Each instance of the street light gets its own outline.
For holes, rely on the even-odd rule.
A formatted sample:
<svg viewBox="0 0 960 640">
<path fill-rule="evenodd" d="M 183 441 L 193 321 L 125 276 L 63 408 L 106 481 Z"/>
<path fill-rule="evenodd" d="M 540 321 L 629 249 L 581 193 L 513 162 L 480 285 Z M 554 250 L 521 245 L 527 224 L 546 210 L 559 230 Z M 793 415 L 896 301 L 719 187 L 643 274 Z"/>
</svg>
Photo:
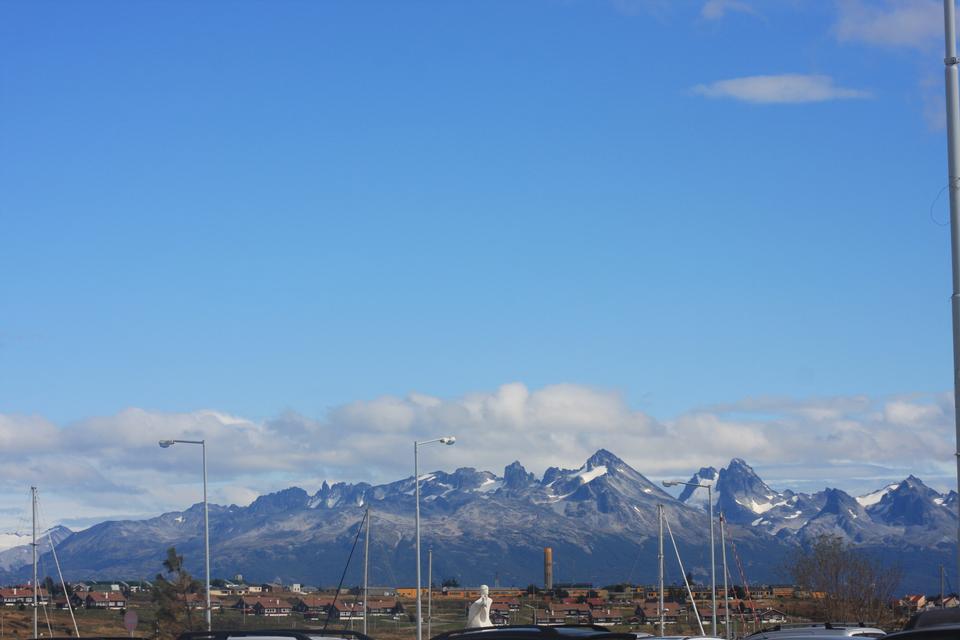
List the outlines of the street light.
<svg viewBox="0 0 960 640">
<path fill-rule="evenodd" d="M 416 630 L 416 640 L 422 640 L 422 605 L 421 582 L 421 558 L 420 529 L 419 466 L 418 461 L 419 447 L 425 445 L 438 442 L 445 445 L 452 445 L 457 441 L 453 435 L 424 441 L 414 441 L 415 481 L 415 528 L 416 550 L 416 617 L 417 621 Z"/>
<path fill-rule="evenodd" d="M 160 448 L 169 448 L 175 444 L 179 443 L 184 444 L 197 444 L 201 446 L 202 450 L 203 488 L 204 520 L 205 567 L 206 599 L 206 623 L 208 633 L 212 630 L 210 584 L 210 559 L 209 536 L 208 504 L 207 495 L 207 477 L 205 444 L 205 440 L 194 441 L 192 440 L 163 440 L 159 441 Z"/>
<path fill-rule="evenodd" d="M 717 632 L 717 616 L 716 609 L 717 605 L 716 594 L 715 555 L 714 528 L 713 506 L 712 493 L 712 484 L 695 483 L 679 481 L 663 481 L 663 486 L 668 487 L 682 485 L 699 488 L 706 488 L 708 493 L 709 512 L 710 522 L 710 546 L 711 568 L 711 585 L 712 607 L 711 626 L 715 636 Z"/>
</svg>

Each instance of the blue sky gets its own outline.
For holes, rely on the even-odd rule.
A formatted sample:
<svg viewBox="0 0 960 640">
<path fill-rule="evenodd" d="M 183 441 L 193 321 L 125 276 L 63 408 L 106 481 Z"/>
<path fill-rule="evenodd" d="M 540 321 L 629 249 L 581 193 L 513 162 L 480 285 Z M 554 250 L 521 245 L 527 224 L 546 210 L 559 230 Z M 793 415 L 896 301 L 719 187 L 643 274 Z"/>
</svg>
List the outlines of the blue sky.
<svg viewBox="0 0 960 640">
<path fill-rule="evenodd" d="M 737 419 L 751 399 L 778 399 L 753 418 L 759 422 L 804 403 L 817 406 L 854 399 L 856 413 L 904 400 L 938 408 L 936 431 L 951 448 L 952 413 L 942 397 L 951 387 L 949 244 L 945 193 L 933 204 L 946 181 L 939 1 L 494 0 L 487 2 L 5 2 L 0 9 L 0 410 L 11 430 L 36 419 L 62 430 L 141 409 L 157 415 L 191 415 L 207 409 L 262 424 L 293 414 L 330 425 L 343 407 L 419 393 L 453 403 L 518 382 L 529 390 L 586 389 L 670 425 L 723 406 Z M 916 465 L 949 485 L 947 449 L 899 466 L 891 443 L 890 476 Z M 758 449 L 752 461 L 775 466 L 777 453 Z M 113 473 L 105 457 L 89 453 L 98 473 Z"/>
</svg>

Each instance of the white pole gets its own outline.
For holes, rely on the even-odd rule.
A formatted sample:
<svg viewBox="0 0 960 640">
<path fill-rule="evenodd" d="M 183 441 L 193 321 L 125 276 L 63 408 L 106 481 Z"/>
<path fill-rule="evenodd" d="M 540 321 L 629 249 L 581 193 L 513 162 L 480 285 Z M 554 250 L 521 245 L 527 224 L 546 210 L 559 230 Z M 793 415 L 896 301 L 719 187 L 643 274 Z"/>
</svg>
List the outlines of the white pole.
<svg viewBox="0 0 960 640">
<path fill-rule="evenodd" d="M 716 611 L 717 607 L 716 590 L 715 561 L 714 511 L 713 510 L 712 489 L 712 483 L 707 485 L 709 507 L 710 523 L 710 540 L 711 576 L 712 598 L 712 613 L 711 622 L 713 635 L 717 636 L 717 615 Z"/>
<path fill-rule="evenodd" d="M 370 512 L 369 505 L 367 505 L 365 519 L 366 523 L 364 553 L 364 573 L 363 596 L 363 604 L 364 608 L 363 615 L 363 633 L 367 634 L 368 597 L 368 569 L 369 547 L 370 525 Z"/>
<path fill-rule="evenodd" d="M 432 547 L 428 551 L 428 588 L 427 637 L 432 638 L 432 560 Z"/>
<path fill-rule="evenodd" d="M 659 541 L 659 551 L 658 555 L 659 571 L 659 607 L 660 629 L 660 635 L 662 638 L 665 634 L 664 590 L 664 557 L 663 544 L 664 540 L 663 519 L 663 505 L 658 503 Z"/>
<path fill-rule="evenodd" d="M 948 177 L 951 229 L 952 278 L 953 289 L 951 298 L 953 341 L 955 425 L 957 448 L 960 448 L 960 192 L 960 139 L 960 90 L 958 90 L 958 79 L 955 22 L 955 11 L 954 0 L 944 0 L 945 48 L 945 78 L 948 144 Z M 960 451 L 956 456 L 958 478 L 958 489 L 960 489 Z M 960 567 L 960 525 L 958 527 L 958 567 Z"/>
<path fill-rule="evenodd" d="M 728 575 L 725 541 L 725 520 L 722 510 L 720 516 L 720 526 L 721 544 L 724 585 L 725 623 L 725 636 L 728 640 L 731 638 L 730 625 L 729 602 L 729 588 L 727 579 Z"/>
<path fill-rule="evenodd" d="M 33 638 L 38 638 L 38 609 L 39 603 L 38 599 L 37 540 L 36 522 L 37 516 L 37 487 L 31 486 L 32 512 L 32 541 L 31 545 L 32 549 L 33 577 Z"/>
<path fill-rule="evenodd" d="M 421 565 L 420 542 L 420 523 L 419 490 L 418 453 L 418 444 L 415 440 L 414 445 L 415 473 L 414 475 L 415 483 L 415 537 L 416 561 L 416 640 L 422 640 L 422 608 L 421 585 Z"/>
<path fill-rule="evenodd" d="M 202 454 L 203 478 L 204 523 L 205 563 L 206 610 L 206 616 L 207 632 L 212 631 L 212 615 L 210 585 L 210 556 L 209 533 L 208 501 L 207 492 L 207 470 L 205 444 L 205 440 L 201 440 Z"/>
<path fill-rule="evenodd" d="M 666 521 L 666 527 L 674 548 L 680 569 L 681 574 L 684 576 L 684 582 L 697 620 L 700 631 L 700 635 L 705 635 L 702 623 L 691 588 L 684 569 L 677 545 L 668 521 Z"/>
</svg>

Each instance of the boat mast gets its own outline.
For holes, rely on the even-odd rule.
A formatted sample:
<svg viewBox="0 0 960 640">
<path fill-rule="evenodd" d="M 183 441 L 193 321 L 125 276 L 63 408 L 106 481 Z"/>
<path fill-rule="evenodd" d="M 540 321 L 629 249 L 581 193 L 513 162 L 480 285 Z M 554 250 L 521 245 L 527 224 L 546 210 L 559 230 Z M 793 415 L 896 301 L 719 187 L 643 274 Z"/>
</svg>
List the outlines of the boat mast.
<svg viewBox="0 0 960 640">
<path fill-rule="evenodd" d="M 432 638 L 431 630 L 432 626 L 432 547 L 428 549 L 428 584 L 427 607 L 427 637 Z"/>
<path fill-rule="evenodd" d="M 725 622 L 725 638 L 731 639 L 729 604 L 729 597 L 728 574 L 726 553 L 725 540 L 725 517 L 721 510 L 719 517 L 722 556 L 724 592 Z"/>
<path fill-rule="evenodd" d="M 954 394 L 956 445 L 960 449 L 960 137 L 960 90 L 958 90 L 958 62 L 956 44 L 955 9 L 954 0 L 944 0 L 945 50 L 945 67 L 946 113 L 948 145 L 948 178 L 951 231 L 952 281 L 953 289 L 951 298 L 954 376 Z M 960 490 L 960 453 L 956 457 L 958 477 L 958 490 Z M 957 534 L 958 548 L 960 548 L 960 525 Z M 960 567 L 960 552 L 958 555 L 958 567 Z"/>
<path fill-rule="evenodd" d="M 363 574 L 364 578 L 363 587 L 363 632 L 366 636 L 367 632 L 368 600 L 368 568 L 369 546 L 370 524 L 370 510 L 368 505 L 366 509 L 365 519 L 366 523 L 365 536 L 364 559 L 364 569 Z"/>
<path fill-rule="evenodd" d="M 32 541 L 31 545 L 32 549 L 33 581 L 33 638 L 38 638 L 38 608 L 39 602 L 38 593 L 37 548 L 37 488 L 33 485 L 31 489 L 32 513 Z"/>
<path fill-rule="evenodd" d="M 942 563 L 939 568 L 940 578 L 940 608 L 945 608 L 944 601 L 944 568 Z"/>
<path fill-rule="evenodd" d="M 665 633 L 664 591 L 664 558 L 663 545 L 664 541 L 663 520 L 663 504 L 657 504 L 658 513 L 659 533 L 658 564 L 659 566 L 659 585 L 658 589 L 659 603 L 659 612 L 660 636 L 663 637 Z"/>
</svg>

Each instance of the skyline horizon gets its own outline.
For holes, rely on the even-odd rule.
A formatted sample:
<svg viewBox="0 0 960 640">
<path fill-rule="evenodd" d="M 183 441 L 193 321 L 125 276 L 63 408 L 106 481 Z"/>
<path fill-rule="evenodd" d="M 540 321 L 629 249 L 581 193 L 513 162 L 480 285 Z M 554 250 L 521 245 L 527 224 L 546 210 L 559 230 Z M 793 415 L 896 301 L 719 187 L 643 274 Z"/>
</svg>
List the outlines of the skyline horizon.
<svg viewBox="0 0 960 640">
<path fill-rule="evenodd" d="M 461 468 L 471 468 L 492 473 L 500 478 L 506 466 L 518 462 L 540 481 L 549 466 L 572 471 L 582 467 L 590 457 L 606 450 L 658 485 L 664 480 L 687 480 L 702 468 L 713 467 L 719 471 L 739 458 L 775 491 L 789 490 L 810 493 L 836 488 L 855 498 L 863 497 L 912 476 L 916 477 L 929 487 L 944 495 L 958 491 L 948 472 L 942 475 L 923 472 L 915 467 L 876 468 L 872 474 L 841 475 L 846 471 L 870 468 L 854 462 L 833 463 L 828 467 L 840 474 L 836 481 L 793 473 L 803 468 L 803 464 L 784 465 L 772 460 L 759 462 L 738 454 L 719 462 L 697 464 L 686 469 L 672 472 L 650 472 L 643 467 L 641 462 L 632 462 L 629 455 L 618 452 L 615 444 L 601 446 L 576 458 L 554 459 L 547 465 L 531 466 L 519 455 L 498 465 L 461 463 L 443 465 L 441 457 L 429 471 L 422 472 L 421 477 L 436 472 L 452 473 Z M 287 483 L 278 478 L 271 478 L 259 492 L 249 481 L 242 499 L 229 500 L 217 499 L 230 495 L 242 495 L 223 491 L 229 488 L 229 482 L 211 480 L 211 505 L 247 507 L 260 497 L 294 488 L 302 489 L 312 496 L 321 491 L 323 485 L 368 483 L 372 486 L 381 486 L 410 479 L 413 473 L 388 476 L 386 471 L 378 476 L 378 480 L 364 479 L 360 473 L 349 477 L 317 476 L 291 480 Z M 178 506 L 172 503 L 136 512 L 92 515 L 81 517 L 59 516 L 47 522 L 45 528 L 65 526 L 76 532 L 105 521 L 150 519 L 166 513 L 183 512 L 203 502 L 186 497 L 197 488 L 189 478 L 191 473 L 180 464 L 177 483 L 182 490 L 179 494 L 187 499 Z M 8 499 L 8 506 L 0 509 L 0 534 L 10 534 L 22 529 L 28 512 L 26 505 L 18 514 Z M 202 416 L 216 415 L 229 421 L 237 420 L 236 416 L 208 410 L 193 412 Z M 682 486 L 664 490 L 675 499 L 682 491 Z M 58 502 L 64 499 L 62 492 L 50 491 Z M 471 443 L 455 433 L 459 446 Z M 38 489 L 46 495 L 48 489 L 40 482 Z M 222 463 L 211 455 L 207 463 Z M 14 518 L 19 524 L 12 528 L 8 525 Z M 9 416 L 0 415 L 0 424 Z M 790 470 L 786 475 L 773 472 Z"/>
</svg>

